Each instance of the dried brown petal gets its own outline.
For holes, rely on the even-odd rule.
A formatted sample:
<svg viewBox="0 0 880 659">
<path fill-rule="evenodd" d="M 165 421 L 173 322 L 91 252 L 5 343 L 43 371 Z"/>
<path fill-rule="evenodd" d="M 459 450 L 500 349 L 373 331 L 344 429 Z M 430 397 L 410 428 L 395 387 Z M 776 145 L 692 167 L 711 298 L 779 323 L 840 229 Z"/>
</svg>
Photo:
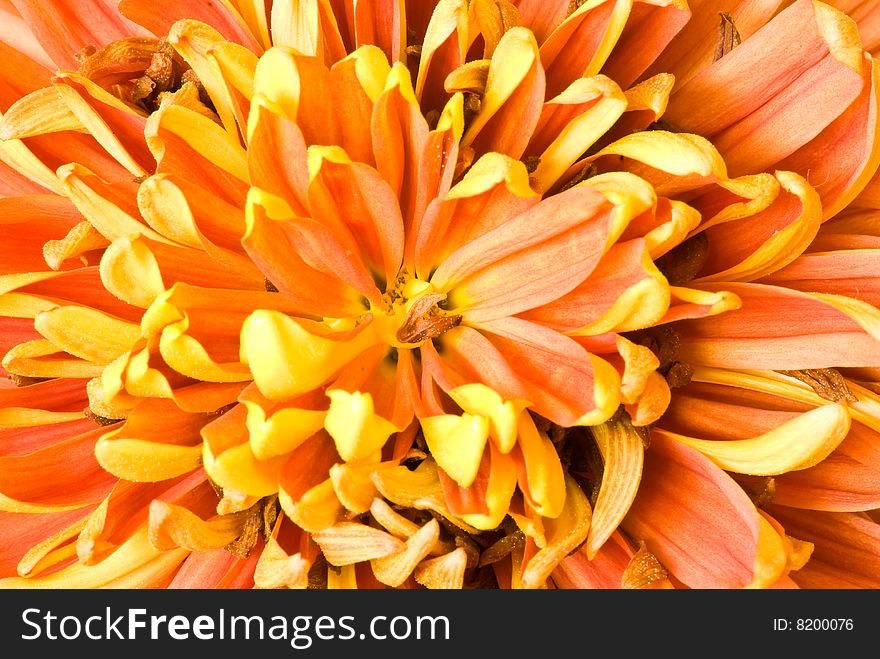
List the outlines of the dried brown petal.
<svg viewBox="0 0 880 659">
<path fill-rule="evenodd" d="M 622 576 L 621 586 L 625 589 L 640 589 L 649 588 L 668 580 L 668 572 L 656 557 L 647 548 L 643 541 L 638 552 L 634 555 Z"/>
<path fill-rule="evenodd" d="M 461 589 L 463 586 L 465 573 L 468 561 L 467 554 L 463 548 L 458 548 L 453 551 L 436 558 L 423 561 L 417 565 L 414 571 L 414 577 L 417 582 L 429 589 Z"/>
<path fill-rule="evenodd" d="M 337 566 L 342 566 L 384 557 L 404 551 L 406 546 L 401 540 L 384 531 L 363 524 L 351 522 L 340 522 L 328 528 L 313 534 L 312 538 L 321 548 L 322 552 L 328 563 Z"/>
</svg>

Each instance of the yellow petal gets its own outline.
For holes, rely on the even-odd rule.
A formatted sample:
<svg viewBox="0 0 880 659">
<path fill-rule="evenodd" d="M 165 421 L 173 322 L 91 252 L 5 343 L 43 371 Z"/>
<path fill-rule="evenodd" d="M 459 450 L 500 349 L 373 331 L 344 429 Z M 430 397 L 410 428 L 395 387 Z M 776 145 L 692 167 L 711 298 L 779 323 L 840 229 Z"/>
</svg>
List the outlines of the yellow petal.
<svg viewBox="0 0 880 659">
<path fill-rule="evenodd" d="M 2 365 L 8 372 L 29 377 L 38 377 L 91 378 L 101 375 L 103 369 L 101 365 L 72 357 L 61 351 L 48 340 L 35 340 L 16 345 L 6 353 L 2 361 Z"/>
<path fill-rule="evenodd" d="M 398 430 L 391 422 L 375 413 L 371 393 L 354 392 L 352 393 L 341 390 L 328 390 L 327 395 L 332 399 L 324 421 L 324 427 L 334 440 L 339 455 L 347 462 L 359 462 L 372 456 L 383 446 L 393 432 Z"/>
<path fill-rule="evenodd" d="M 352 590 L 357 589 L 357 582 L 355 566 L 343 566 L 337 569 L 327 569 L 327 588 L 334 590 L 338 589 L 343 590 Z"/>
<path fill-rule="evenodd" d="M 344 516 L 344 509 L 335 494 L 332 482 L 328 479 L 306 491 L 296 502 L 282 487 L 278 492 L 279 498 L 283 511 L 300 527 L 313 534 L 323 530 L 337 523 Z"/>
<path fill-rule="evenodd" d="M 509 512 L 510 503 L 517 484 L 517 467 L 516 462 L 511 455 L 501 453 L 494 445 L 490 443 L 490 468 L 489 477 L 484 496 L 485 503 L 489 510 L 487 514 L 465 514 L 461 516 L 462 521 L 480 530 L 491 531 L 498 527 Z"/>
<path fill-rule="evenodd" d="M 440 415 L 421 419 L 421 425 L 427 443 L 432 455 L 440 467 L 463 488 L 469 487 L 476 477 L 489 433 L 489 420 L 482 416 L 465 413 L 460 416 L 456 415 Z"/>
<path fill-rule="evenodd" d="M 179 547 L 198 552 L 209 551 L 222 548 L 237 538 L 242 532 L 248 515 L 247 511 L 226 515 L 220 515 L 205 521 L 184 506 L 167 503 L 159 500 L 152 500 L 149 509 L 149 542 L 155 549 L 163 551 Z"/>
<path fill-rule="evenodd" d="M 832 294 L 812 293 L 813 296 L 837 309 L 848 316 L 862 327 L 873 338 L 880 340 L 880 309 L 861 300 L 845 296 Z"/>
<path fill-rule="evenodd" d="M 272 4 L 271 15 L 271 32 L 273 44 L 277 46 L 289 46 L 306 55 L 320 55 L 321 36 L 318 6 L 319 0 L 277 0 Z"/>
<path fill-rule="evenodd" d="M 349 341 L 335 341 L 309 333 L 302 325 L 292 318 L 278 312 L 267 310 L 258 310 L 249 316 L 242 327 L 241 336 L 242 361 L 249 365 L 255 382 L 261 393 L 269 398 L 289 398 L 309 391 L 319 386 L 374 342 L 369 332 L 362 331 Z"/>
<path fill-rule="evenodd" d="M 540 162 L 533 174 L 537 189 L 543 191 L 550 189 L 557 180 L 617 121 L 626 108 L 626 99 L 621 89 L 609 78 L 600 75 L 589 78 L 581 78 L 572 83 L 566 90 L 545 104 L 545 108 L 554 105 L 574 105 L 590 103 L 589 107 L 569 121 L 554 140 L 540 155 Z"/>
<path fill-rule="evenodd" d="M 614 207 L 610 218 L 609 235 L 606 241 L 606 250 L 615 244 L 632 219 L 647 211 L 654 209 L 657 203 L 657 198 L 653 186 L 643 179 L 627 172 L 607 172 L 587 179 L 579 184 L 593 188 L 602 193 Z"/>
<path fill-rule="evenodd" d="M 219 363 L 214 360 L 200 342 L 186 333 L 189 327 L 189 321 L 186 317 L 181 320 L 165 327 L 162 332 L 160 342 L 160 352 L 166 363 L 177 372 L 197 380 L 213 382 L 243 382 L 251 379 L 250 373 L 246 366 L 237 362 Z"/>
<path fill-rule="evenodd" d="M 625 136 L 600 151 L 596 156 L 615 155 L 633 159 L 665 172 L 678 176 L 685 176 L 692 174 L 708 177 L 713 176 L 723 180 L 727 178 L 726 167 L 720 155 L 708 140 L 697 135 L 685 133 L 673 133 L 665 131 L 642 131 Z"/>
<path fill-rule="evenodd" d="M 70 130 L 83 130 L 83 126 L 79 119 L 71 112 L 66 103 L 53 86 L 39 89 L 20 98 L 8 108 L 0 123 L 0 140 L 23 139 L 32 136 Z"/>
<path fill-rule="evenodd" d="M 74 87 L 64 83 L 65 78 L 84 88 L 85 92 L 95 98 L 100 103 L 107 105 L 122 113 L 138 116 L 136 112 L 127 106 L 105 90 L 87 78 L 71 72 L 60 72 L 58 78 L 61 82 L 55 85 L 56 92 L 64 101 L 69 109 L 108 154 L 129 171 L 135 177 L 148 174 L 130 153 L 124 144 L 100 115 L 80 94 Z"/>
<path fill-rule="evenodd" d="M 448 193 L 445 199 L 465 199 L 478 196 L 489 191 L 503 182 L 507 190 L 520 197 L 529 198 L 535 198 L 540 195 L 530 187 L 528 171 L 522 162 L 500 153 L 490 152 L 481 157 L 468 171 L 459 183 L 452 187 Z"/>
<path fill-rule="evenodd" d="M 120 478 L 135 482 L 160 482 L 193 471 L 201 465 L 202 446 L 184 446 L 154 442 L 133 438 L 126 438 L 124 428 L 106 433 L 95 444 L 95 456 L 102 468 Z"/>
<path fill-rule="evenodd" d="M 473 118 L 462 139 L 462 145 L 469 145 L 480 131 L 514 93 L 534 66 L 540 66 L 537 45 L 534 35 L 528 29 L 521 27 L 514 27 L 504 34 L 493 54 L 486 84 L 486 90 L 481 101 L 479 113 Z"/>
<path fill-rule="evenodd" d="M 527 405 L 527 401 L 506 401 L 496 392 L 487 386 L 480 383 L 462 385 L 450 391 L 449 395 L 465 412 L 485 417 L 489 423 L 489 435 L 495 442 L 502 453 L 508 453 L 515 445 L 517 434 L 518 416 Z"/>
<path fill-rule="evenodd" d="M 165 149 L 164 133 L 169 133 L 179 138 L 214 165 L 244 182 L 249 181 L 248 174 L 246 151 L 241 145 L 237 133 L 233 135 L 213 121 L 193 111 L 179 105 L 165 105 L 151 115 L 146 124 L 145 133 L 148 146 L 158 161 L 162 159 Z"/>
<path fill-rule="evenodd" d="M 522 452 L 525 463 L 525 476 L 527 483 L 527 493 L 525 489 L 526 483 L 520 483 L 529 504 L 540 514 L 545 517 L 556 517 L 561 513 L 565 504 L 566 489 L 565 476 L 556 448 L 548 437 L 537 429 L 531 416 L 525 414 L 520 416 L 518 444 Z"/>
<path fill-rule="evenodd" d="M 40 313 L 35 319 L 34 328 L 56 346 L 64 351 L 97 364 L 106 365 L 133 347 L 134 343 L 141 337 L 139 326 L 121 320 L 99 311 L 86 307 L 64 306 Z"/>
<path fill-rule="evenodd" d="M 701 452 L 723 469 L 739 473 L 765 476 L 776 475 L 813 466 L 829 455 L 844 439 L 852 422 L 846 406 L 831 403 L 806 412 L 761 435 L 752 438 L 739 440 L 702 440 L 659 429 L 654 431 L 685 444 Z"/>
<path fill-rule="evenodd" d="M 83 518 L 49 536 L 29 549 L 20 560 L 17 566 L 17 573 L 22 577 L 35 575 L 54 565 L 64 562 L 76 556 L 76 542 L 67 542 L 76 538 L 87 522 L 89 516 L 84 516 Z"/>
<path fill-rule="evenodd" d="M 773 527 L 762 515 L 758 512 L 758 538 L 754 563 L 754 577 L 752 582 L 745 587 L 749 589 L 761 589 L 770 586 L 783 574 L 787 566 L 787 554 L 783 540 Z"/>
<path fill-rule="evenodd" d="M 617 332 L 630 331 L 651 326 L 661 319 L 669 308 L 671 296 L 667 280 L 654 264 L 647 250 L 642 256 L 642 266 L 648 276 L 625 290 L 615 301 L 609 310 L 592 324 L 572 333 L 578 335 L 597 335 L 612 331 Z"/>
<path fill-rule="evenodd" d="M 175 241 L 188 246 L 200 248 L 202 244 L 189 204 L 180 188 L 160 173 L 146 178 L 138 188 L 137 199 L 139 210 L 148 224 L 161 234 Z"/>
<path fill-rule="evenodd" d="M 545 520 L 547 543 L 527 563 L 522 573 L 522 587 L 531 589 L 540 588 L 559 563 L 563 559 L 586 539 L 590 528 L 592 513 L 589 501 L 572 476 L 565 475 L 565 505 L 558 518 Z"/>
<path fill-rule="evenodd" d="M 56 412 L 38 409 L 18 407 L 2 407 L 0 411 L 0 428 L 16 428 L 49 425 L 83 418 L 83 412 Z"/>
<path fill-rule="evenodd" d="M 128 303 L 146 310 L 165 289 L 157 260 L 145 242 L 139 238 L 121 237 L 111 242 L 102 256 L 100 264 L 100 274 L 102 282 L 107 289 L 117 297 Z"/>
<path fill-rule="evenodd" d="M 330 478 L 337 497 L 347 510 L 360 515 L 370 510 L 374 499 L 379 494 L 372 480 L 372 472 L 375 467 L 371 464 L 356 466 L 348 464 L 337 464 L 330 468 Z"/>
<path fill-rule="evenodd" d="M 776 176 L 784 190 L 799 197 L 803 208 L 798 218 L 789 225 L 773 234 L 765 243 L 741 262 L 716 274 L 698 279 L 700 283 L 718 281 L 752 281 L 782 268 L 799 256 L 810 244 L 816 236 L 822 221 L 822 206 L 818 193 L 804 178 L 792 172 L 776 171 Z"/>
<path fill-rule="evenodd" d="M 579 418 L 575 425 L 588 426 L 603 423 L 612 417 L 621 403 L 621 381 L 617 370 L 608 362 L 597 356 L 589 354 L 592 366 L 594 379 L 594 397 L 596 408 Z"/>
<path fill-rule="evenodd" d="M 212 55 L 213 51 L 227 43 L 226 39 L 218 32 L 206 24 L 191 20 L 180 20 L 175 23 L 168 34 L 168 40 L 196 74 L 209 95 L 226 131 L 237 139 L 238 133 L 232 101 L 220 68 Z"/>
<path fill-rule="evenodd" d="M 373 473 L 372 478 L 382 496 L 396 504 L 406 508 L 434 511 L 470 533 L 476 533 L 476 529 L 453 516 L 447 507 L 435 462 L 425 459 L 414 471 L 402 465 L 380 465 Z"/>
<path fill-rule="evenodd" d="M 0 314 L 8 317 L 17 318 L 34 318 L 41 312 L 48 311 L 56 307 L 57 303 L 39 296 L 16 293 L 9 293 L 5 294 L 0 294 Z"/>
<path fill-rule="evenodd" d="M 227 448 L 215 456 L 211 449 L 210 443 L 206 441 L 202 447 L 202 458 L 205 469 L 213 481 L 225 489 L 233 490 L 257 497 L 267 496 L 278 492 L 278 477 L 289 456 L 281 456 L 267 460 L 256 460 L 248 443 Z"/>
<path fill-rule="evenodd" d="M 255 457 L 262 460 L 288 453 L 324 427 L 325 411 L 285 407 L 268 416 L 260 405 L 254 401 L 243 399 L 241 401 L 248 409 L 247 422 L 250 445 Z"/>
<path fill-rule="evenodd" d="M 0 141 L 0 161 L 29 179 L 57 194 L 64 195 L 65 191 L 64 185 L 60 182 L 56 174 L 51 170 L 20 140 L 12 140 Z"/>
<path fill-rule="evenodd" d="M 43 246 L 43 255 L 46 262 L 52 270 L 60 270 L 65 261 L 75 256 L 79 256 L 89 251 L 103 248 L 109 245 L 109 241 L 96 230 L 89 222 L 83 221 L 74 226 L 63 239 L 46 241 Z M 83 262 L 87 261 L 85 257 L 81 257 Z"/>
<path fill-rule="evenodd" d="M 590 428 L 604 462 L 604 468 L 598 496 L 595 505 L 585 551 L 591 561 L 605 542 L 617 528 L 627 513 L 634 499 L 639 487 L 644 459 L 644 446 L 642 437 L 629 422 L 623 418 Z"/>
<path fill-rule="evenodd" d="M 657 258 L 683 242 L 701 222 L 701 214 L 689 205 L 677 200 L 670 200 L 670 219 L 645 234 L 646 247 L 652 258 Z"/>
<path fill-rule="evenodd" d="M 40 577 L 25 578 L 15 577 L 0 580 L 0 589 L 10 588 L 65 589 L 127 588 L 133 589 L 151 587 L 158 581 L 167 577 L 190 554 L 187 550 L 180 548 L 162 552 L 155 549 L 149 544 L 147 524 L 143 524 L 130 538 L 108 557 L 96 565 L 88 566 L 81 563 L 75 563 L 50 574 Z"/>
<path fill-rule="evenodd" d="M 140 234 L 161 242 L 170 242 L 101 194 L 101 189 L 107 186 L 100 178 L 81 165 L 73 163 L 59 167 L 57 174 L 64 187 L 67 195 L 86 219 L 104 236 L 111 241 L 121 237 L 127 237 Z"/>
</svg>

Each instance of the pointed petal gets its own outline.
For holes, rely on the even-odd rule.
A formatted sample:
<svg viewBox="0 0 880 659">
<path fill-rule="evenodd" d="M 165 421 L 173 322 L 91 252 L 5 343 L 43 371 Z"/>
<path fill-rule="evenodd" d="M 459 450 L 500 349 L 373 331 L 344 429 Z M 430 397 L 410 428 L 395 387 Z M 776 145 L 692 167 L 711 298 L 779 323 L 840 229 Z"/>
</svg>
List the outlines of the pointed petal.
<svg viewBox="0 0 880 659">
<path fill-rule="evenodd" d="M 323 425 L 334 440 L 339 456 L 347 462 L 360 462 L 368 459 L 384 446 L 391 434 L 398 430 L 391 422 L 375 413 L 372 397 L 369 393 L 363 394 L 359 392 L 350 393 L 339 389 L 329 389 L 326 395 L 330 397 L 330 406 Z"/>
<path fill-rule="evenodd" d="M 810 467 L 822 461 L 842 442 L 850 428 L 850 417 L 844 405 L 829 404 L 807 412 L 761 435 L 747 439 L 724 441 L 697 439 L 657 429 L 657 433 L 690 446 L 708 457 L 720 467 L 728 471 L 756 475 L 774 475 Z"/>
</svg>

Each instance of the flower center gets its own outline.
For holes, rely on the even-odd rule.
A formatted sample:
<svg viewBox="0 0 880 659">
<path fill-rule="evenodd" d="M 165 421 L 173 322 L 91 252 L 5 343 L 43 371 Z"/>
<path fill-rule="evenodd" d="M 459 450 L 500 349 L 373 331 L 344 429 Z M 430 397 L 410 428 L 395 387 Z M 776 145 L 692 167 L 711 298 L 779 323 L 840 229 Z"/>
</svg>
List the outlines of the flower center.
<svg viewBox="0 0 880 659">
<path fill-rule="evenodd" d="M 426 341 L 437 337 L 461 323 L 462 316 L 448 313 L 437 305 L 446 299 L 446 294 L 437 292 L 430 283 L 404 274 L 398 278 L 385 297 L 387 306 L 380 310 L 373 309 L 375 325 L 379 334 L 386 343 L 399 348 L 414 348 Z"/>
</svg>

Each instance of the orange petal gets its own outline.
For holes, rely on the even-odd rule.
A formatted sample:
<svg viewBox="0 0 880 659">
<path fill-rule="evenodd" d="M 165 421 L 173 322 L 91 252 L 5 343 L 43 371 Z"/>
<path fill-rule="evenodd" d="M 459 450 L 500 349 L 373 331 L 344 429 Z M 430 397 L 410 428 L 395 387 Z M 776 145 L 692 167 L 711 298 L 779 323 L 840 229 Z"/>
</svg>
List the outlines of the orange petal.
<svg viewBox="0 0 880 659">
<path fill-rule="evenodd" d="M 624 573 L 632 558 L 634 552 L 620 532 L 616 530 L 592 558 L 588 558 L 585 549 L 581 549 L 564 558 L 552 573 L 552 579 L 558 588 L 573 589 L 621 589 Z"/>
<path fill-rule="evenodd" d="M 860 514 L 831 512 L 805 511 L 774 505 L 766 508 L 785 528 L 787 533 L 814 544 L 812 556 L 804 567 L 791 573 L 791 577 L 801 588 L 864 589 L 875 589 L 880 587 L 880 556 L 875 549 L 880 538 L 880 530 L 875 522 Z"/>
<path fill-rule="evenodd" d="M 880 93 L 880 64 L 874 60 L 864 67 L 864 85 L 858 98 L 815 138 L 776 165 L 779 169 L 789 169 L 800 172 L 815 186 L 822 200 L 824 220 L 832 217 L 847 206 L 861 191 L 875 173 L 880 162 L 880 123 L 877 118 L 877 106 Z"/>
<path fill-rule="evenodd" d="M 564 426 L 580 422 L 599 423 L 607 419 L 619 402 L 619 397 L 609 405 L 609 388 L 619 387 L 619 379 L 612 367 L 602 360 L 590 356 L 583 348 L 570 338 L 536 324 L 513 317 L 481 325 L 482 333 L 469 328 L 457 328 L 444 335 L 442 345 L 448 351 L 443 358 L 471 381 L 484 382 L 505 398 L 528 400 L 532 409 Z"/>
<path fill-rule="evenodd" d="M 176 2 L 172 6 L 162 7 L 137 0 L 120 0 L 119 5 L 119 12 L 132 21 L 148 29 L 154 34 L 160 36 L 167 34 L 174 23 L 181 19 L 191 19 L 214 27 L 227 39 L 234 41 L 254 51 L 258 54 L 262 52 L 262 48 L 240 15 L 233 8 L 231 3 L 202 0 L 188 0 Z"/>
<path fill-rule="evenodd" d="M 414 245 L 416 273 L 426 281 L 435 267 L 456 250 L 474 237 L 481 236 L 537 204 L 540 197 L 530 188 L 527 171 L 522 163 L 502 155 L 489 153 L 477 160 L 458 183 L 444 197 L 432 200 L 418 226 L 418 235 Z M 450 173 L 448 165 L 443 175 L 446 179 Z"/>
<path fill-rule="evenodd" d="M 646 542 L 649 550 L 679 579 L 691 588 L 741 588 L 753 581 L 758 532 L 757 512 L 749 499 L 736 483 L 720 469 L 694 450 L 658 435 L 652 439 L 650 450 L 646 452 L 642 478 L 638 493 L 623 523 L 624 530 L 633 537 Z"/>
<path fill-rule="evenodd" d="M 664 120 L 683 130 L 697 133 L 711 139 L 724 157 L 730 171 L 736 175 L 770 168 L 821 132 L 851 104 L 863 88 L 861 47 L 855 22 L 828 6 L 800 0 L 782 11 L 749 39 L 694 77 L 672 95 Z M 770 62 L 772 66 L 763 66 L 763 75 L 743 85 L 740 72 L 754 66 L 754 62 Z M 818 111 L 805 116 L 796 110 L 803 102 L 815 106 Z M 697 115 L 684 108 L 709 107 L 713 111 Z M 736 84 L 737 94 L 728 93 L 732 84 Z"/>
<path fill-rule="evenodd" d="M 480 153 L 491 151 L 499 152 L 514 158 L 519 158 L 525 150 L 530 136 L 540 117 L 545 91 L 544 71 L 539 59 L 537 45 L 532 34 L 524 28 L 514 27 L 504 34 L 493 54 L 489 69 L 485 92 L 481 100 L 480 110 L 470 123 L 462 139 L 462 146 L 470 146 Z"/>
<path fill-rule="evenodd" d="M 877 431 L 854 421 L 845 439 L 827 458 L 811 468 L 781 475 L 775 478 L 774 504 L 796 508 L 837 512 L 857 512 L 880 507 L 880 482 L 878 478 L 880 459 L 880 453 L 877 449 Z"/>
<path fill-rule="evenodd" d="M 93 448 L 95 442 L 106 430 L 99 428 L 72 437 L 25 455 L 0 457 L 0 505 L 2 509 L 14 512 L 48 512 L 72 509 L 99 502 L 117 479 L 101 468 L 95 458 Z M 35 479 L 32 474 L 42 474 L 41 478 Z"/>
<path fill-rule="evenodd" d="M 426 111 L 443 108 L 448 96 L 443 87 L 443 82 L 449 72 L 454 70 L 464 63 L 469 43 L 469 3 L 464 0 L 441 0 L 436 6 L 430 18 L 424 36 L 415 87 L 415 92 L 421 103 L 421 107 Z"/>
<path fill-rule="evenodd" d="M 407 4 L 402 0 L 362 0 L 354 6 L 354 21 L 356 40 L 356 45 L 373 44 L 382 49 L 390 62 L 401 61 L 406 62 L 406 49 L 407 43 L 405 10 Z"/>
<path fill-rule="evenodd" d="M 428 134 L 428 125 L 422 114 L 414 94 L 407 69 L 401 64 L 396 64 L 389 75 L 384 91 L 375 102 L 372 118 L 372 134 L 373 148 L 378 170 L 398 198 L 405 228 L 412 227 L 418 193 L 418 171 Z"/>
<path fill-rule="evenodd" d="M 579 6 L 564 19 L 547 37 L 541 45 L 540 52 L 541 61 L 547 72 L 547 96 L 552 97 L 558 94 L 574 79 L 598 74 L 618 40 L 633 6 L 632 0 L 597 0 Z"/>
<path fill-rule="evenodd" d="M 880 343 L 864 329 L 863 323 L 872 322 L 869 310 L 844 309 L 833 301 L 769 285 L 729 283 L 722 287 L 742 300 L 742 307 L 715 317 L 691 320 L 675 326 L 681 331 L 682 346 L 679 358 L 684 361 L 722 367 L 790 370 L 850 366 L 864 366 L 876 363 L 880 357 Z M 809 325 L 802 323 L 805 317 L 812 319 Z M 705 289 L 716 291 L 715 286 L 707 285 Z"/>
<path fill-rule="evenodd" d="M 270 217 L 256 194 L 252 194 L 247 209 L 247 232 L 242 240 L 245 249 L 269 281 L 286 296 L 293 300 L 302 311 L 315 316 L 337 318 L 358 315 L 365 310 L 358 290 L 330 269 L 320 268 L 323 264 L 306 261 L 297 248 L 302 242 L 294 223 Z"/>
<path fill-rule="evenodd" d="M 626 88 L 638 79 L 644 78 L 643 73 L 689 21 L 691 17 L 691 4 L 680 0 L 666 0 L 659 2 L 635 0 L 622 31 L 601 70 L 602 73 L 614 79 L 621 87 Z"/>
<path fill-rule="evenodd" d="M 102 0 L 92 0 L 74 5 L 58 0 L 39 2 L 32 0 L 16 0 L 14 4 L 42 46 L 59 68 L 77 70 L 78 64 L 75 55 L 82 49 L 90 46 L 101 45 L 129 36 L 148 36 L 148 32 L 122 16 L 113 3 Z"/>
<path fill-rule="evenodd" d="M 770 284 L 805 292 L 816 291 L 839 295 L 854 295 L 859 299 L 875 306 L 880 306 L 880 275 L 876 268 L 877 259 L 880 258 L 880 249 L 854 249 L 802 255 L 786 267 L 764 277 L 761 281 Z"/>
<path fill-rule="evenodd" d="M 662 318 L 667 311 L 669 296 L 667 283 L 650 258 L 643 240 L 637 239 L 614 245 L 606 252 L 593 270 L 574 290 L 540 307 L 524 312 L 521 317 L 562 332 L 596 334 L 612 331 L 625 331 L 650 326 Z"/>
<path fill-rule="evenodd" d="M 347 244 L 348 236 L 342 237 L 341 231 L 350 232 L 351 239 L 358 245 L 369 267 L 388 283 L 397 275 L 402 260 L 403 240 L 403 220 L 400 214 L 400 203 L 392 187 L 388 185 L 372 167 L 350 161 L 340 155 L 310 149 L 310 180 L 308 192 L 309 209 L 312 216 L 321 218 L 321 222 Z"/>
<path fill-rule="evenodd" d="M 431 282 L 439 291 L 450 291 L 449 309 L 460 309 L 467 321 L 491 320 L 514 314 L 550 301 L 572 290 L 595 265 L 604 250 L 609 231 L 610 207 L 603 196 L 585 186 L 578 186 L 550 198 L 466 243 L 449 256 L 432 275 Z M 544 228 L 539 234 L 533 230 L 536 224 Z"/>
</svg>

